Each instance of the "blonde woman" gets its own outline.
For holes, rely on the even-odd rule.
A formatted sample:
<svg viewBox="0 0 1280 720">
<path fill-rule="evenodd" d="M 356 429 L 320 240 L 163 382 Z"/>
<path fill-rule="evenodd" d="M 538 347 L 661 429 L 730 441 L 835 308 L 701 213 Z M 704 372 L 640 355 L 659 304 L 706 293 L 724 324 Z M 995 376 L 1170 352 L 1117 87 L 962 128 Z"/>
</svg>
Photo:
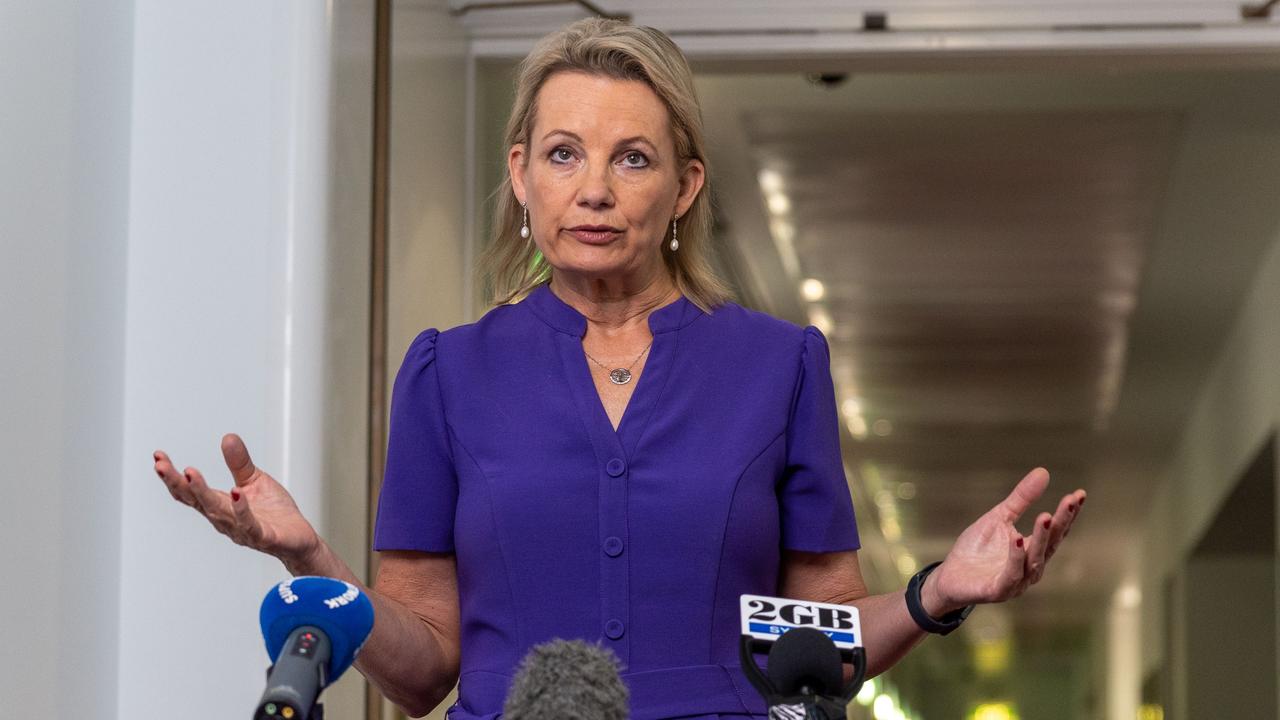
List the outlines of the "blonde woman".
<svg viewBox="0 0 1280 720">
<path fill-rule="evenodd" d="M 426 714 L 460 679 L 459 699 L 448 715 L 458 720 L 499 717 L 515 666 L 532 645 L 556 637 L 598 640 L 622 660 L 634 718 L 749 717 L 765 710 L 737 666 L 738 596 L 753 593 L 852 604 L 861 608 L 870 675 L 891 666 L 929 631 L 946 631 L 962 620 L 962 607 L 1010 599 L 1036 582 L 1085 500 L 1082 490 L 1067 495 L 1024 536 L 1013 524 L 1046 489 L 1049 474 L 1038 467 L 1019 482 L 1010 496 L 964 531 L 942 563 L 909 593 L 869 595 L 859 569 L 857 528 L 842 466 L 827 343 L 818 329 L 795 326 L 734 304 L 707 260 L 710 217 L 702 123 L 687 62 L 671 40 L 654 29 L 587 19 L 542 40 L 523 63 L 507 133 L 508 169 L 486 268 L 497 289 L 497 305 L 476 323 L 441 332 L 429 328 L 413 341 L 395 382 L 387 463 L 374 542 L 383 559 L 374 589 L 375 629 L 355 666 L 412 716 Z M 211 490 L 195 468 L 180 472 L 162 452 L 155 467 L 177 500 L 193 505 L 230 538 L 280 558 L 291 572 L 357 579 L 312 529 L 280 485 L 254 465 L 239 437 L 228 435 L 222 447 L 236 484 L 229 494 Z"/>
</svg>

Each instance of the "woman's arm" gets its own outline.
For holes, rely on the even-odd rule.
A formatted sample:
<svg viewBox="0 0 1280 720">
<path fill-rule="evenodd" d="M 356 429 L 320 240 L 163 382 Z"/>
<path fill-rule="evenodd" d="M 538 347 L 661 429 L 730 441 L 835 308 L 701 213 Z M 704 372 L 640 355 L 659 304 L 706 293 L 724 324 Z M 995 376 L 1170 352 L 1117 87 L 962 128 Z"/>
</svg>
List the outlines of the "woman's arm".
<svg viewBox="0 0 1280 720">
<path fill-rule="evenodd" d="M 354 665 L 388 697 L 414 718 L 426 714 L 444 698 L 457 680 L 460 654 L 459 606 L 455 560 L 452 554 L 399 551 L 383 553 L 373 591 L 363 585 L 345 562 L 322 540 L 297 507 L 287 490 L 253 463 L 240 437 L 230 433 L 221 441 L 224 458 L 235 484 L 229 493 L 210 488 L 199 470 L 190 466 L 181 473 L 163 450 L 154 453 L 155 471 L 175 499 L 194 509 L 230 540 L 278 558 L 293 575 L 319 575 L 342 579 L 359 587 L 370 597 L 376 615 L 373 630 Z"/>
<path fill-rule="evenodd" d="M 779 593 L 781 597 L 856 606 L 859 610 L 867 661 L 867 677 L 873 677 L 893 666 L 926 635 L 909 616 L 903 591 L 870 596 L 862 577 L 857 551 L 826 553 L 813 553 L 785 551 Z M 936 617 L 945 613 L 929 610 Z"/>
<path fill-rule="evenodd" d="M 932 617 L 938 618 L 971 604 L 1000 602 L 1018 596 L 1040 579 L 1045 567 L 1077 516 L 1086 496 L 1081 489 L 1062 497 L 1055 514 L 1040 513 L 1031 536 L 1020 536 L 1013 523 L 1045 492 L 1049 479 L 1047 471 L 1037 468 L 1022 479 L 1009 496 L 962 532 L 942 564 L 927 577 L 921 589 L 921 604 Z M 910 617 L 902 590 L 871 596 L 862 577 L 857 551 L 818 553 L 785 551 L 781 569 L 779 593 L 783 597 L 851 605 L 859 608 L 870 678 L 895 665 L 925 634 Z"/>
<path fill-rule="evenodd" d="M 326 545 L 321 545 L 315 556 L 299 563 L 285 563 L 293 575 L 320 575 L 342 579 L 359 587 L 373 603 L 375 622 L 370 636 L 356 658 L 354 666 L 410 717 L 423 717 L 442 701 L 457 682 L 460 662 L 460 619 L 455 556 L 450 554 L 403 551 L 381 552 L 378 572 L 373 589 L 365 587 L 345 563 Z"/>
</svg>

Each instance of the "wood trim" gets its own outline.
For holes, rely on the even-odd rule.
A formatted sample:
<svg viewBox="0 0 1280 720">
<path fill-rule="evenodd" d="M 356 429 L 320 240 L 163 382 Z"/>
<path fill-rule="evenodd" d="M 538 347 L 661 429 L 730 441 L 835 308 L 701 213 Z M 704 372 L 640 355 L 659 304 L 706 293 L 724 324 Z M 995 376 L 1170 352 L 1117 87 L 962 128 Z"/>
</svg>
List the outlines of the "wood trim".
<svg viewBox="0 0 1280 720">
<path fill-rule="evenodd" d="M 367 539 L 367 583 L 371 585 L 376 575 L 378 558 L 372 548 L 378 498 L 384 469 L 388 411 L 387 404 L 388 246 L 390 164 L 389 160 L 390 134 L 391 31 L 392 11 L 391 0 L 375 0 L 373 104 L 372 193 L 370 239 L 370 280 L 368 374 L 367 499 L 368 506 Z M 366 680 L 366 720 L 383 720 L 384 710 L 393 707 L 372 683 Z"/>
</svg>

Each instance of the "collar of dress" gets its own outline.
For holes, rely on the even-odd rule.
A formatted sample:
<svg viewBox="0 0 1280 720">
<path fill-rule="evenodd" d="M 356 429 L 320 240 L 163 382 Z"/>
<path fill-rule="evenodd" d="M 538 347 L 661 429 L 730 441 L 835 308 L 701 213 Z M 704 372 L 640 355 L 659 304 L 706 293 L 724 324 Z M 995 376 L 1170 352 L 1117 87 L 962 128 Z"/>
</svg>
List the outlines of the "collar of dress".
<svg viewBox="0 0 1280 720">
<path fill-rule="evenodd" d="M 587 320 L 580 312 L 554 294 L 547 283 L 539 284 L 520 304 L 528 306 L 538 318 L 554 329 L 580 338 L 584 337 L 587 329 Z M 699 307 L 682 295 L 678 299 L 653 311 L 648 317 L 648 322 L 652 335 L 677 330 L 690 323 L 703 312 Z"/>
</svg>

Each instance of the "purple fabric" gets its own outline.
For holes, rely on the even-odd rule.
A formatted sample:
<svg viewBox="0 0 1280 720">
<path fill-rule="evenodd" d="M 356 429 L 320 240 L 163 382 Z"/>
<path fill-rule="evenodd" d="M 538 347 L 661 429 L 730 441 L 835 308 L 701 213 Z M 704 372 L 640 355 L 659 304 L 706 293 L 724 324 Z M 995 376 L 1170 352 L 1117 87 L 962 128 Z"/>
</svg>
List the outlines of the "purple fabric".
<svg viewBox="0 0 1280 720">
<path fill-rule="evenodd" d="M 394 384 L 386 471 L 379 506 L 374 548 L 457 553 L 462 627 L 460 698 L 448 715 L 455 720 L 497 719 L 514 669 L 530 646 L 558 637 L 598 641 L 619 655 L 631 693 L 633 720 L 684 717 L 741 717 L 765 711 L 737 664 L 738 598 L 742 593 L 776 594 L 781 548 L 818 552 L 855 549 L 860 545 L 839 449 L 838 422 L 826 340 L 816 328 L 804 329 L 728 302 L 708 315 L 683 297 L 649 315 L 654 344 L 616 433 L 596 393 L 581 343 L 587 320 L 543 285 L 521 303 L 491 309 L 480 321 L 443 332 L 427 329 L 413 341 Z"/>
</svg>

